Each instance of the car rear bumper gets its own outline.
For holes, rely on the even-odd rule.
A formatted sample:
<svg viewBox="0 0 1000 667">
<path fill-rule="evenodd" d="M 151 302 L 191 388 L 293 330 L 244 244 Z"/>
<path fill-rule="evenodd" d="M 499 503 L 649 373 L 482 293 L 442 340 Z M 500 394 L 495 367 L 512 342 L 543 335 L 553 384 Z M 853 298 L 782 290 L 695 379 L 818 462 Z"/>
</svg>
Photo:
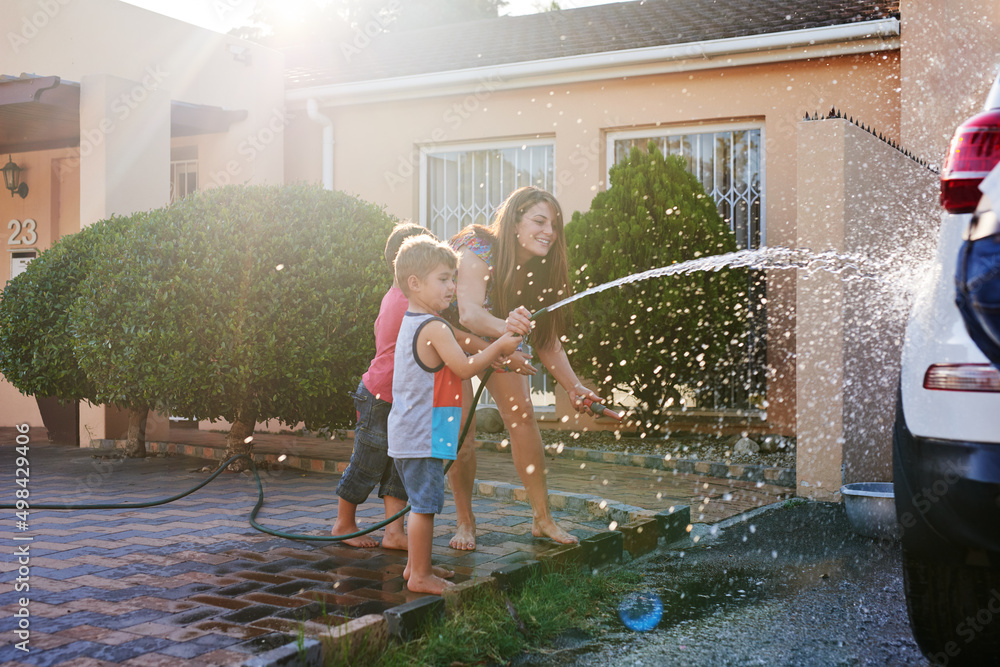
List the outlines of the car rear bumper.
<svg viewBox="0 0 1000 667">
<path fill-rule="evenodd" d="M 908 551 L 959 562 L 987 558 L 995 565 L 1000 566 L 1000 444 L 946 440 L 914 436 L 907 428 L 901 412 L 898 408 L 893 440 L 894 458 L 894 491 L 898 520 L 902 530 L 903 545 Z"/>
</svg>

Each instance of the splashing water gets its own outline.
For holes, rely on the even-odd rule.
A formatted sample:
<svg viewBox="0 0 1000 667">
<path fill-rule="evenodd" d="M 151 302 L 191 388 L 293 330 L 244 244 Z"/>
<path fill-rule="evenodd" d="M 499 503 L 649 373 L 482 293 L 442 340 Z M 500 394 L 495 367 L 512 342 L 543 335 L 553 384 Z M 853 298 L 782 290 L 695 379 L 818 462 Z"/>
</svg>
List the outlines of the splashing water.
<svg viewBox="0 0 1000 667">
<path fill-rule="evenodd" d="M 839 253 L 828 251 L 816 253 L 807 249 L 794 249 L 778 247 L 767 247 L 755 250 L 744 250 L 705 257 L 631 274 L 587 289 L 540 310 L 538 314 L 552 311 L 587 296 L 624 285 L 661 277 L 691 274 L 697 272 L 716 272 L 726 268 L 746 268 L 762 270 L 793 269 L 804 271 L 808 276 L 820 271 L 839 275 L 842 280 L 860 279 L 880 283 L 887 287 L 896 288 L 907 298 L 917 289 L 915 277 L 926 273 L 911 264 L 902 266 L 898 258 L 879 260 L 867 256 Z"/>
</svg>

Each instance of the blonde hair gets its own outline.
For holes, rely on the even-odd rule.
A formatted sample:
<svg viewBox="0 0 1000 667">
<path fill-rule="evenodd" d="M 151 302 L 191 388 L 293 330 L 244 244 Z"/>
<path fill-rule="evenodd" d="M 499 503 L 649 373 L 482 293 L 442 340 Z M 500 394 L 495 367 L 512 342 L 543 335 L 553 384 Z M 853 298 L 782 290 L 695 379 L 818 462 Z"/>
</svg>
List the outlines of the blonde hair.
<svg viewBox="0 0 1000 667">
<path fill-rule="evenodd" d="M 419 235 L 428 235 L 435 238 L 431 231 L 426 228 L 407 220 L 403 220 L 393 228 L 387 240 L 384 253 L 385 261 L 391 274 L 394 270 L 394 260 L 404 240 L 412 236 Z"/>
<path fill-rule="evenodd" d="M 394 267 L 396 281 L 402 291 L 409 297 L 408 280 L 410 276 L 415 276 L 422 280 L 439 265 L 443 265 L 454 271 L 458 265 L 458 254 L 448 245 L 429 235 L 418 235 L 407 238 L 403 241 L 395 260 Z"/>
</svg>

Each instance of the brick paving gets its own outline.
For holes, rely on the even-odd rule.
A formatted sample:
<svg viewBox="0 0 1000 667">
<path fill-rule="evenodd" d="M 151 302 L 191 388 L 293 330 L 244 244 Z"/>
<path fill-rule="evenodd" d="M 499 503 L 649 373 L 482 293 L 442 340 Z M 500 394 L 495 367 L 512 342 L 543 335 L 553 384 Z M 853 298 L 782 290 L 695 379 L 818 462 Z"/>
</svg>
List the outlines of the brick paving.
<svg viewBox="0 0 1000 667">
<path fill-rule="evenodd" d="M 15 510 L 4 510 L 5 542 L 0 570 L 0 665 L 238 665 L 262 651 L 292 641 L 301 627 L 311 636 L 352 618 L 383 611 L 421 596 L 407 592 L 402 577 L 406 552 L 277 538 L 254 530 L 246 521 L 257 498 L 256 484 L 249 475 L 225 473 L 196 493 L 166 505 L 141 509 L 56 511 L 31 509 L 26 530 L 17 530 Z M 31 504 L 140 502 L 170 497 L 205 479 L 206 459 L 220 456 L 224 435 L 174 429 L 169 438 L 175 449 L 198 448 L 198 458 L 185 454 L 127 460 L 109 458 L 112 452 L 47 444 L 43 429 L 32 429 L 28 461 Z M 693 522 L 713 522 L 779 499 L 791 491 L 784 487 L 557 457 L 548 460 L 552 507 L 570 507 L 564 497 L 591 497 L 587 507 L 598 512 L 595 496 L 651 514 L 676 505 L 690 505 Z M 454 527 L 454 507 L 449 495 L 435 526 L 434 563 L 455 570 L 457 583 L 488 573 L 504 565 L 538 557 L 556 545 L 530 536 L 530 508 L 523 500 L 509 454 L 478 451 L 478 551 L 469 554 L 446 546 Z M 262 471 L 265 503 L 257 521 L 272 529 L 299 534 L 327 535 L 336 513 L 336 471 L 349 456 L 351 441 L 258 435 L 254 451 L 273 460 L 283 453 L 299 467 Z M 14 503 L 16 456 L 13 429 L 0 429 L 0 504 Z M 581 538 L 607 529 L 608 518 L 585 511 L 555 510 L 561 524 Z M 28 599 L 28 653 L 17 649 L 20 599 Z M 359 522 L 378 521 L 384 514 L 380 501 L 360 506 Z M 19 568 L 18 549 L 28 548 L 27 578 Z M 514 486 L 508 497 L 500 492 L 503 486 Z"/>
</svg>

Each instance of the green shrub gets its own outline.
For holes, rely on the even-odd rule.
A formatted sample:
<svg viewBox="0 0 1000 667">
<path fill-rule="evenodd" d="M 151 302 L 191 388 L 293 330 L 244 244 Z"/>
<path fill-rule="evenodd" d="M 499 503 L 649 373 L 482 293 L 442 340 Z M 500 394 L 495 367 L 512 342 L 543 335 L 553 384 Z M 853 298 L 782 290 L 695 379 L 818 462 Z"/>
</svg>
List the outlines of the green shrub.
<svg viewBox="0 0 1000 667">
<path fill-rule="evenodd" d="M 78 363 L 69 326 L 70 311 L 80 294 L 80 286 L 87 277 L 97 258 L 110 252 L 146 214 L 138 213 L 131 216 L 115 217 L 97 222 L 76 233 L 63 237 L 29 264 L 27 270 L 7 284 L 0 302 L 0 372 L 22 393 L 40 398 L 54 397 L 67 401 L 97 401 L 97 388 Z M 138 411 L 144 421 L 149 406 L 127 391 L 116 396 L 115 404 Z M 144 455 L 145 447 L 141 434 L 130 432 L 128 450 L 129 455 Z"/>
<path fill-rule="evenodd" d="M 578 366 L 598 383 L 604 396 L 613 388 L 632 394 L 638 403 L 636 425 L 643 433 L 658 430 L 666 419 L 665 409 L 680 409 L 682 394 L 695 395 L 701 405 L 715 392 L 725 392 L 733 381 L 733 371 L 746 364 L 748 272 L 726 269 L 657 278 L 616 288 L 589 298 L 600 302 L 577 308 L 578 338 L 568 344 Z M 698 181 L 686 171 L 681 157 L 664 157 L 652 142 L 646 153 L 634 147 L 627 159 L 610 169 L 611 188 L 595 197 L 588 212 L 575 213 L 566 231 L 575 292 L 638 272 L 737 250 L 735 237 Z"/>
<path fill-rule="evenodd" d="M 309 429 L 349 425 L 355 418 L 350 396 L 374 351 L 372 328 L 381 298 L 390 283 L 381 253 L 394 220 L 379 207 L 347 195 L 307 185 L 288 186 L 229 186 L 194 194 L 152 214 L 116 255 L 102 258 L 83 286 L 83 297 L 74 311 L 76 352 L 103 400 L 111 402 L 133 392 L 166 406 L 173 415 L 198 419 L 224 418 L 233 424 L 228 441 L 230 453 L 251 451 L 245 442 L 256 422 L 274 418 L 291 425 L 303 420 Z"/>
</svg>

